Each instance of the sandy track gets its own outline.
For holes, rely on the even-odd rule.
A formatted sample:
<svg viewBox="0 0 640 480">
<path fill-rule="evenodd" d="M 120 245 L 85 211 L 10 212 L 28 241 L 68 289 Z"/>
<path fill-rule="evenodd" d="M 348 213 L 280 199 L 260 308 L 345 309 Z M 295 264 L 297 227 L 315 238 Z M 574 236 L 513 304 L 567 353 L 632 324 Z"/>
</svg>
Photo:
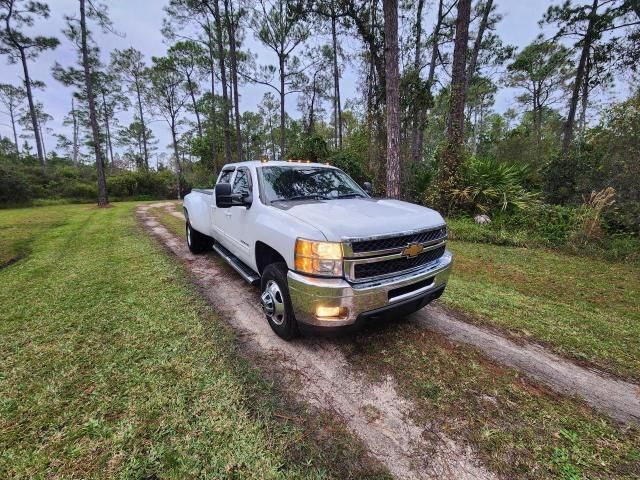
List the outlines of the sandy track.
<svg viewBox="0 0 640 480">
<path fill-rule="evenodd" d="M 530 343 L 518 344 L 488 329 L 473 325 L 455 318 L 438 305 L 434 304 L 412 315 L 412 321 L 423 327 L 441 334 L 455 342 L 472 345 L 500 364 L 517 369 L 555 391 L 562 394 L 580 397 L 594 408 L 606 413 L 618 421 L 625 423 L 640 423 L 640 385 L 615 378 L 608 374 L 599 370 L 586 368 L 550 352 L 542 346 Z M 183 220 L 183 215 L 172 208 L 170 213 Z"/>
<path fill-rule="evenodd" d="M 291 382 L 299 398 L 338 415 L 363 442 L 371 455 L 383 463 L 394 476 L 405 479 L 491 479 L 496 477 L 484 468 L 474 455 L 470 447 L 458 443 L 438 432 L 430 425 L 417 425 L 409 416 L 413 406 L 398 394 L 392 379 L 388 378 L 382 383 L 372 384 L 353 371 L 343 354 L 328 340 L 305 338 L 290 342 L 283 341 L 271 331 L 258 305 L 258 290 L 249 286 L 237 275 L 219 264 L 214 254 L 194 256 L 188 251 L 184 239 L 178 238 L 157 221 L 149 212 L 150 208 L 164 206 L 173 215 L 182 219 L 181 213 L 175 211 L 173 202 L 142 206 L 137 209 L 138 216 L 144 227 L 156 237 L 161 243 L 186 264 L 194 279 L 209 301 L 238 332 L 240 340 L 247 349 L 266 354 L 277 360 L 273 362 L 275 372 L 286 382 Z"/>
<path fill-rule="evenodd" d="M 443 335 L 455 342 L 472 345 L 497 362 L 506 366 L 515 368 L 559 393 L 582 398 L 595 409 L 605 412 L 617 420 L 625 423 L 634 422 L 640 424 L 640 386 L 620 380 L 600 371 L 583 367 L 550 352 L 542 346 L 533 344 L 518 344 L 494 332 L 454 318 L 439 306 L 433 305 L 413 315 L 411 320 L 418 324 Z"/>
</svg>

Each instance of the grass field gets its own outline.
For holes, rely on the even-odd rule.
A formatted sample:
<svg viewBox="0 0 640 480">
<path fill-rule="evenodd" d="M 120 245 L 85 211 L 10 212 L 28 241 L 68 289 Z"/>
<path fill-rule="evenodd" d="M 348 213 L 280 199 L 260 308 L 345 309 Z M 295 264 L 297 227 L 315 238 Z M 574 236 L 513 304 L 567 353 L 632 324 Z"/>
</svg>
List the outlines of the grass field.
<svg viewBox="0 0 640 480">
<path fill-rule="evenodd" d="M 468 313 L 469 320 L 496 326 L 516 336 L 545 343 L 555 350 L 575 358 L 593 363 L 610 372 L 640 380 L 640 267 L 636 264 L 614 263 L 587 257 L 574 256 L 543 249 L 508 247 L 451 240 L 449 248 L 455 253 L 454 267 L 450 282 L 442 301 L 447 305 Z"/>
<path fill-rule="evenodd" d="M 311 424 L 300 425 L 277 419 L 290 414 L 278 393 L 238 356 L 233 334 L 197 294 L 185 276 L 184 269 L 141 232 L 135 221 L 132 204 L 118 204 L 106 210 L 83 204 L 0 211 L 0 226 L 3 260 L 26 254 L 23 259 L 0 271 L 0 361 L 0 478 L 348 478 L 386 474 L 365 459 L 360 445 L 337 425 L 331 428 L 332 440 L 316 446 L 314 434 L 332 420 L 309 414 Z"/>
<path fill-rule="evenodd" d="M 139 230 L 133 215 L 134 204 L 116 204 L 113 208 L 100 210 L 88 205 L 66 205 L 0 211 L 1 264 L 19 256 L 24 258 L 0 271 L 0 439 L 0 478 L 64 477 L 135 478 L 384 478 L 386 474 L 364 457 L 361 446 L 339 424 L 331 425 L 331 443 L 313 436 L 333 422 L 330 418 L 281 401 L 281 394 L 238 356 L 233 335 L 192 287 L 182 267 Z M 554 395 L 523 380 L 515 371 L 495 367 L 470 348 L 453 345 L 414 326 L 404 323 L 381 326 L 338 341 L 355 367 L 377 380 L 392 374 L 404 394 L 416 402 L 418 420 L 473 445 L 487 465 L 509 478 L 640 478 L 640 433 L 636 427 L 622 428 L 575 400 Z M 492 324 L 519 336 L 544 341 L 556 349 L 625 375 L 635 377 L 638 371 L 638 297 L 638 278 L 636 268 L 543 251 L 454 241 L 456 264 L 444 302 L 468 313 L 473 321 Z M 153 213 L 177 234 L 183 236 L 184 222 L 157 208 Z M 283 417 L 300 419 L 302 423 L 278 420 Z"/>
</svg>

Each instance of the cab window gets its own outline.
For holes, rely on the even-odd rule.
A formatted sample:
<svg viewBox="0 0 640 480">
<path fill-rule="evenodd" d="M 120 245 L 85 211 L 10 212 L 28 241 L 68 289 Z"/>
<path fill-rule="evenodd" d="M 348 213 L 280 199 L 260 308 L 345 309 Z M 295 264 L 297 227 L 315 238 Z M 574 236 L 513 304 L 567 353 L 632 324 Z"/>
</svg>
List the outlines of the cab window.
<svg viewBox="0 0 640 480">
<path fill-rule="evenodd" d="M 221 173 L 218 179 L 217 183 L 230 183 L 232 175 L 233 175 L 234 169 L 226 169 L 221 172 Z"/>
<path fill-rule="evenodd" d="M 241 194 L 243 197 L 251 193 L 251 181 L 249 172 L 246 168 L 242 168 L 237 171 L 234 181 L 232 189 L 232 194 Z"/>
</svg>

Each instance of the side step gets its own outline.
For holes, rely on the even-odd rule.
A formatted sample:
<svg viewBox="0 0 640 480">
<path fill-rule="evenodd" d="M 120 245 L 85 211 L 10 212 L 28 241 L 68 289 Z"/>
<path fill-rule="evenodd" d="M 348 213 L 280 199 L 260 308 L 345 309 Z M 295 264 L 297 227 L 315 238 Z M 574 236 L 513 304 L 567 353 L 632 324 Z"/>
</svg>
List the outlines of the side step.
<svg viewBox="0 0 640 480">
<path fill-rule="evenodd" d="M 217 252 L 227 263 L 243 277 L 246 281 L 252 285 L 257 285 L 260 280 L 260 276 L 250 268 L 223 246 L 217 242 L 213 245 L 213 250 Z"/>
</svg>

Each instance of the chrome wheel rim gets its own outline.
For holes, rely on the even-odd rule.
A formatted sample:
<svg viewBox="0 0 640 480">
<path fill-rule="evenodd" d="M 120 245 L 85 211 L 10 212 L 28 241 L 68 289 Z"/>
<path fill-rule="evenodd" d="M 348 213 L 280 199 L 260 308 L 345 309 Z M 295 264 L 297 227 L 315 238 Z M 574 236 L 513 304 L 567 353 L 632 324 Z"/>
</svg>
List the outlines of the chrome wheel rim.
<svg viewBox="0 0 640 480">
<path fill-rule="evenodd" d="M 187 234 L 187 241 L 189 246 L 191 246 L 191 230 L 190 225 L 187 224 L 186 232 Z"/>
<path fill-rule="evenodd" d="M 282 325 L 285 320 L 285 308 L 283 295 L 277 283 L 273 280 L 269 280 L 266 285 L 261 297 L 261 307 L 266 316 L 276 325 Z"/>
</svg>

